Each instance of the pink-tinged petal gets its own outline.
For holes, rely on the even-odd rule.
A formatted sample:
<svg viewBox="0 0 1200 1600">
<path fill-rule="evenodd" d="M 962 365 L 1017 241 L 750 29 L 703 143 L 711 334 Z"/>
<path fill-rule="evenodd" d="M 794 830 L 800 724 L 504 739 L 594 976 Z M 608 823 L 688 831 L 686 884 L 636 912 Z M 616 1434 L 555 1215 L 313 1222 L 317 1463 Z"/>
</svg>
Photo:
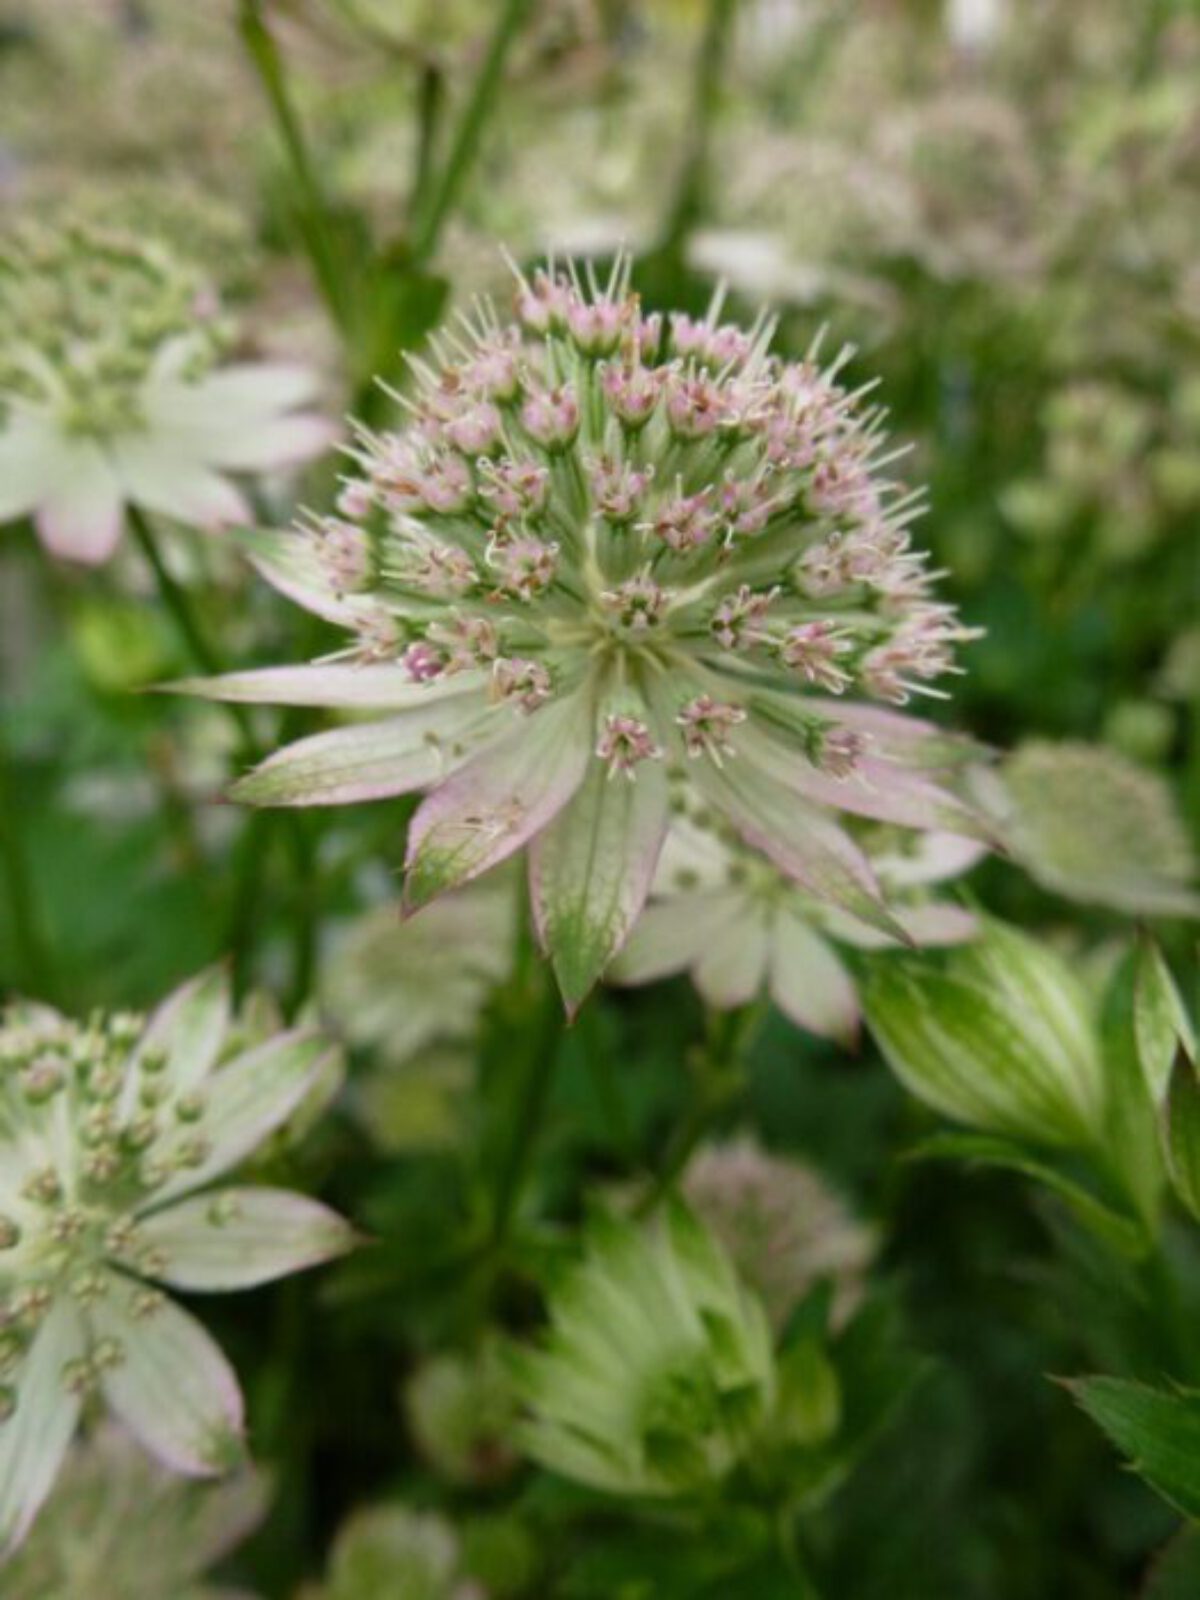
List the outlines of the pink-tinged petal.
<svg viewBox="0 0 1200 1600">
<path fill-rule="evenodd" d="M 643 910 L 630 936 L 605 975 L 610 981 L 624 985 L 639 985 L 684 971 L 693 966 L 728 922 L 735 917 L 742 898 L 736 891 L 710 891 L 652 903 Z"/>
<path fill-rule="evenodd" d="M 471 694 L 478 695 L 488 681 L 482 673 L 466 672 L 429 683 L 415 682 L 400 664 L 372 665 L 318 665 L 272 668 L 208 678 L 184 679 L 164 686 L 165 690 L 220 701 L 352 710 L 409 710 Z"/>
<path fill-rule="evenodd" d="M 903 942 L 905 935 L 887 909 L 869 863 L 862 851 L 827 817 L 756 763 L 735 741 L 735 751 L 720 768 L 708 760 L 692 763 L 694 785 L 714 808 L 727 817 L 744 839 L 817 899 L 842 908 Z"/>
<path fill-rule="evenodd" d="M 51 422 L 39 413 L 14 411 L 0 435 L 0 524 L 30 514 L 52 491 L 58 479 L 58 465 L 62 451 L 62 438 Z"/>
<path fill-rule="evenodd" d="M 342 593 L 334 584 L 320 556 L 318 541 L 304 532 L 247 528 L 238 530 L 233 537 L 257 571 L 271 585 L 294 603 L 328 621 L 353 628 L 357 620 L 375 608 L 376 601 Z"/>
<path fill-rule="evenodd" d="M 251 425 L 275 414 L 291 411 L 310 402 L 320 390 L 319 374 L 311 367 L 288 363 L 244 363 L 225 367 L 191 383 L 165 376 L 151 381 L 145 392 L 146 413 L 164 425 L 174 427 L 201 426 L 224 419 L 234 423 Z"/>
<path fill-rule="evenodd" d="M 134 1053 L 135 1062 L 157 1052 L 168 1058 L 167 1072 L 173 1092 L 186 1095 L 196 1090 L 215 1065 L 230 1023 L 231 1001 L 229 977 L 224 968 L 214 967 L 185 983 L 162 1002 L 151 1017 Z M 138 1074 L 130 1072 L 127 1079 L 122 1113 L 131 1109 L 138 1090 Z"/>
<path fill-rule="evenodd" d="M 38 1328 L 15 1376 L 16 1407 L 0 1427 L 0 1555 L 8 1555 L 24 1537 L 54 1483 L 78 1421 L 81 1400 L 65 1386 L 64 1367 L 83 1353 L 83 1330 L 77 1307 L 64 1295 L 56 1299 Z"/>
<path fill-rule="evenodd" d="M 197 1320 L 162 1294 L 149 1305 L 146 1290 L 132 1281 L 110 1273 L 108 1291 L 96 1303 L 90 1314 L 96 1337 L 114 1341 L 121 1358 L 103 1370 L 102 1391 L 114 1413 L 147 1450 L 175 1471 L 196 1476 L 222 1475 L 242 1456 L 243 1404 L 236 1376 L 222 1352 Z"/>
<path fill-rule="evenodd" d="M 155 1277 L 176 1288 L 199 1292 L 243 1289 L 265 1283 L 345 1253 L 356 1241 L 350 1226 L 330 1208 L 299 1194 L 273 1188 L 241 1187 L 222 1189 L 185 1199 L 141 1221 L 138 1236 L 164 1254 L 166 1265 Z"/>
<path fill-rule="evenodd" d="M 732 1009 L 749 1003 L 761 992 L 768 975 L 769 941 L 768 915 L 763 907 L 740 898 L 728 921 L 712 936 L 691 973 L 698 992 L 711 1005 L 720 1009 Z"/>
<path fill-rule="evenodd" d="M 90 441 L 65 441 L 57 458 L 55 483 L 36 510 L 35 519 L 39 535 L 48 552 L 59 558 L 91 565 L 103 563 L 112 555 L 123 529 L 123 502 L 119 482 L 112 465 L 100 447 Z"/>
<path fill-rule="evenodd" d="M 977 916 L 962 907 L 933 903 L 919 906 L 899 906 L 894 909 L 895 920 L 904 930 L 909 946 L 927 947 L 956 945 L 970 941 L 979 932 Z M 843 914 L 826 911 L 825 916 L 829 930 L 840 942 L 862 950 L 897 949 L 898 940 Z"/>
<path fill-rule="evenodd" d="M 771 938 L 770 985 L 773 1000 L 796 1026 L 849 1048 L 857 1042 L 861 1013 L 853 981 L 829 944 L 799 917 L 784 909 L 779 912 Z"/>
<path fill-rule="evenodd" d="M 882 882 L 889 888 L 919 887 L 948 880 L 963 875 L 989 853 L 989 846 L 982 840 L 945 832 L 929 832 L 920 836 L 904 854 L 879 856 L 875 858 L 875 866 Z"/>
<path fill-rule="evenodd" d="M 603 762 L 594 761 L 574 798 L 532 842 L 530 857 L 531 898 L 540 941 L 549 954 L 568 1011 L 573 1014 L 625 940 L 645 902 L 665 836 L 669 814 L 668 782 L 661 762 L 642 762 L 633 781 L 611 777 Z"/>
<path fill-rule="evenodd" d="M 111 449 L 118 477 L 129 499 L 149 510 L 207 531 L 250 521 L 252 513 L 242 494 L 230 482 L 154 435 L 116 440 Z"/>
<path fill-rule="evenodd" d="M 521 722 L 513 731 L 463 766 L 429 795 L 411 821 L 406 865 L 405 906 L 411 912 L 448 889 L 471 880 L 514 853 L 551 822 L 582 784 L 594 743 L 594 718 L 590 700 L 580 693 L 552 702 Z"/>
<path fill-rule="evenodd" d="M 757 728 L 747 727 L 739 733 L 738 750 L 806 799 L 829 808 L 904 827 L 925 830 L 939 829 L 990 837 L 993 831 L 986 819 L 969 809 L 961 800 L 895 760 L 882 759 L 867 752 L 858 758 L 854 770 L 842 778 L 822 771 L 797 750 L 785 746 Z"/>
<path fill-rule="evenodd" d="M 244 427 L 226 425 L 183 435 L 171 435 L 186 441 L 200 459 L 217 468 L 248 472 L 269 472 L 301 464 L 323 453 L 338 437 L 338 428 L 326 419 L 308 413 L 269 419 Z"/>
<path fill-rule="evenodd" d="M 204 1083 L 202 1116 L 187 1129 L 207 1145 L 207 1157 L 197 1165 L 184 1167 L 153 1192 L 145 1214 L 150 1215 L 169 1202 L 204 1187 L 236 1166 L 293 1113 L 327 1069 L 331 1052 L 326 1040 L 310 1030 L 296 1030 L 281 1035 L 219 1067 Z"/>
<path fill-rule="evenodd" d="M 415 709 L 394 718 L 359 724 L 306 738 L 281 749 L 231 787 L 231 797 L 241 802 L 263 806 L 341 805 L 388 798 L 431 786 L 446 778 L 473 748 L 511 724 L 503 709 L 488 705 L 475 693 Z"/>
</svg>

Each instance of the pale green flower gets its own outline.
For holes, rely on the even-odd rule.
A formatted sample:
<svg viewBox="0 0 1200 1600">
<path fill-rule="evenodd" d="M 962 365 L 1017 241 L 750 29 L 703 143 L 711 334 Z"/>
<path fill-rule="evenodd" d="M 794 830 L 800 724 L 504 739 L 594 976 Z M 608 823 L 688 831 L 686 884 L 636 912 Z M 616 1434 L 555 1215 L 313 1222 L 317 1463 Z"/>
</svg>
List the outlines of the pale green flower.
<svg viewBox="0 0 1200 1600">
<path fill-rule="evenodd" d="M 481 1589 L 463 1577 L 459 1541 L 452 1527 L 434 1512 L 421 1513 L 400 1505 L 382 1505 L 354 1513 L 339 1531 L 329 1561 L 326 1581 L 303 1590 L 301 1600 L 411 1600 L 484 1600 Z"/>
<path fill-rule="evenodd" d="M 529 846 L 534 913 L 569 1007 L 577 1006 L 629 933 L 648 891 L 669 818 L 668 771 L 685 768 L 707 804 L 809 893 L 890 934 L 898 931 L 868 860 L 837 823 L 842 811 L 914 828 L 974 829 L 969 812 L 937 781 L 944 741 L 895 709 L 953 669 L 953 647 L 969 633 L 940 601 L 909 531 L 921 500 L 891 477 L 880 412 L 840 380 L 844 360 L 785 362 L 770 354 L 771 324 L 762 318 L 749 331 L 721 322 L 719 298 L 705 317 L 644 315 L 620 260 L 606 286 L 550 271 L 517 281 L 517 323 L 505 326 L 491 305 L 433 339 L 437 367 L 415 362 L 417 385 L 400 432 L 361 432 L 336 512 L 291 535 L 258 535 L 247 543 L 262 572 L 294 599 L 352 631 L 345 659 L 187 684 L 191 691 L 222 699 L 315 705 L 377 715 L 284 748 L 236 786 L 235 796 L 260 805 L 331 805 L 429 790 L 410 827 L 404 901 L 412 911 Z"/>
<path fill-rule="evenodd" d="M 1200 898 L 1192 887 L 1196 865 L 1187 833 L 1165 779 L 1108 748 L 1076 741 L 1031 740 L 1020 746 L 999 768 L 990 801 L 1011 854 L 1043 887 L 1074 900 L 1108 906 L 1129 915 L 1200 916 Z"/>
<path fill-rule="evenodd" d="M 165 1295 L 159 1285 L 200 1293 L 251 1287 L 336 1255 L 352 1243 L 351 1231 L 332 1211 L 300 1195 L 266 1187 L 213 1186 L 254 1152 L 324 1078 L 329 1050 L 314 1030 L 293 1030 L 226 1056 L 230 1017 L 227 979 L 212 971 L 176 990 L 146 1022 L 132 1015 L 97 1016 L 78 1024 L 40 1006 L 12 1009 L 0 1025 L 0 1439 L 0 1548 L 18 1543 L 52 1485 L 87 1397 L 97 1394 L 154 1455 L 179 1472 L 201 1476 L 227 1470 L 241 1457 L 242 1401 L 234 1372 L 200 1323 Z"/>
<path fill-rule="evenodd" d="M 443 1477 L 454 1483 L 485 1485 L 506 1477 L 516 1462 L 513 1446 L 515 1402 L 511 1377 L 494 1344 L 487 1343 L 469 1355 L 441 1354 L 422 1362 L 404 1388 L 405 1407 L 412 1433 L 422 1454 Z"/>
<path fill-rule="evenodd" d="M 519 1393 L 528 1414 L 516 1437 L 531 1457 L 561 1475 L 615 1494 L 662 1497 L 700 1491 L 716 1483 L 750 1455 L 774 1408 L 777 1380 L 769 1325 L 762 1303 L 743 1286 L 721 1248 L 690 1212 L 676 1202 L 650 1227 L 606 1216 L 593 1221 L 582 1260 L 569 1270 L 550 1296 L 548 1329 L 539 1347 L 513 1352 Z"/>
<path fill-rule="evenodd" d="M 0 522 L 32 515 L 43 543 L 56 556 L 87 563 L 107 561 L 120 539 L 126 504 L 208 530 L 250 519 L 249 505 L 228 473 L 260 473 L 299 463 L 321 450 L 333 436 L 328 422 L 296 409 L 316 392 L 316 376 L 307 368 L 279 363 L 218 364 L 228 336 L 214 292 L 164 246 L 86 222 L 49 230 L 29 226 L 0 239 L 0 316 L 7 330 L 0 354 Z"/>
<path fill-rule="evenodd" d="M 897 947 L 899 941 L 814 898 L 760 854 L 745 847 L 727 827 L 683 795 L 660 859 L 649 903 L 607 976 L 619 984 L 640 984 L 687 970 L 704 1001 L 720 1010 L 747 1004 L 765 990 L 795 1025 L 848 1046 L 857 1040 L 861 1010 L 853 974 L 838 954 L 837 945 L 868 950 Z M 916 947 L 956 944 L 972 936 L 975 919 L 961 907 L 929 899 L 927 889 L 968 869 L 985 850 L 978 842 L 949 834 L 904 832 L 880 826 L 858 839 L 889 899 L 890 909 L 905 942 Z"/>
<path fill-rule="evenodd" d="M 53 1494 L 21 1550 L 2 1570 L 5 1600 L 252 1600 L 249 1596 L 205 1584 L 205 1573 L 252 1531 L 265 1515 L 270 1492 L 267 1480 L 251 1468 L 241 1468 L 219 1484 L 201 1484 L 166 1474 L 118 1428 L 108 1423 L 73 1446 Z"/>
</svg>

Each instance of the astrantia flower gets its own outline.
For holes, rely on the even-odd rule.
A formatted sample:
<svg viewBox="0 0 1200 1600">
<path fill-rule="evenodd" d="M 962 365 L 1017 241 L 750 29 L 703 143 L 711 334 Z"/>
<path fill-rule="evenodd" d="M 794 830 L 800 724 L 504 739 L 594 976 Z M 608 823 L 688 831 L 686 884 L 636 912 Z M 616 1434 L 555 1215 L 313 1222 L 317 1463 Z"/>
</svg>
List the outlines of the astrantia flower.
<svg viewBox="0 0 1200 1600">
<path fill-rule="evenodd" d="M 73 1447 L 54 1493 L 22 1549 L 3 1569 L 5 1600 L 210 1600 L 251 1600 L 246 1594 L 204 1584 L 203 1575 L 259 1525 L 267 1509 L 270 1488 L 263 1476 L 247 1466 L 219 1484 L 198 1483 L 166 1475 L 116 1426 L 104 1425 Z"/>
<path fill-rule="evenodd" d="M 854 1043 L 861 1018 L 854 978 L 835 950 L 838 942 L 865 950 L 895 946 L 897 940 L 817 899 L 775 867 L 770 859 L 749 849 L 694 805 L 683 805 L 674 820 L 657 870 L 649 904 L 608 974 L 617 983 L 639 984 L 687 970 L 707 1003 L 723 1009 L 748 1003 L 765 988 L 782 1011 L 799 1027 L 846 1044 Z M 972 935 L 974 919 L 960 907 L 928 900 L 924 889 L 966 870 L 984 848 L 973 840 L 945 833 L 905 834 L 877 825 L 863 844 L 878 880 L 888 890 L 892 914 L 910 944 L 931 946 L 958 943 Z"/>
<path fill-rule="evenodd" d="M 724 1253 L 691 1213 L 676 1203 L 651 1227 L 607 1217 L 594 1221 L 585 1255 L 556 1288 L 550 1300 L 550 1328 L 540 1348 L 514 1353 L 520 1395 L 529 1413 L 517 1436 L 531 1456 L 558 1473 L 599 1489 L 628 1495 L 675 1496 L 710 1487 L 746 1457 L 771 1414 L 777 1388 L 769 1325 L 762 1304 L 740 1282 Z"/>
<path fill-rule="evenodd" d="M 53 1483 L 86 1397 L 98 1393 L 145 1446 L 175 1470 L 200 1476 L 227 1470 L 241 1453 L 242 1402 L 234 1372 L 200 1324 L 165 1296 L 158 1284 L 199 1292 L 250 1287 L 335 1255 L 348 1247 L 351 1230 L 328 1209 L 301 1196 L 266 1187 L 211 1187 L 281 1125 L 324 1073 L 327 1047 L 312 1031 L 293 1031 L 224 1059 L 230 1020 L 226 982 L 214 973 L 198 978 L 167 999 L 146 1024 L 129 1015 L 96 1017 L 81 1025 L 40 1007 L 10 1011 L 0 1022 L 0 1501 L 0 1548 L 18 1541 Z"/>
<path fill-rule="evenodd" d="M 995 775 L 980 774 L 1012 855 L 1048 890 L 1084 903 L 1106 905 L 1131 915 L 1195 917 L 1200 915 L 1200 897 L 1192 887 L 1196 864 L 1186 828 L 1179 816 L 1170 787 L 1159 774 L 1131 762 L 1113 749 L 1082 742 L 1030 740 L 1017 748 Z"/>
<path fill-rule="evenodd" d="M 605 290 L 546 272 L 518 285 L 516 326 L 503 326 L 489 306 L 434 341 L 438 366 L 416 363 L 417 387 L 400 432 L 361 432 L 337 509 L 294 536 L 258 536 L 251 548 L 265 574 L 301 603 L 353 630 L 343 660 L 189 685 L 214 697 L 386 712 L 386 718 L 310 738 L 279 752 L 237 787 L 238 797 L 260 804 L 335 804 L 430 789 L 410 828 L 405 897 L 412 910 L 529 844 L 537 921 L 569 1003 L 576 1004 L 623 941 L 646 895 L 668 822 L 668 771 L 685 767 L 707 803 L 813 895 L 894 934 L 870 863 L 834 822 L 840 809 L 915 827 L 971 827 L 966 812 L 921 769 L 940 760 L 930 730 L 891 711 L 952 668 L 952 646 L 966 635 L 949 607 L 930 598 L 930 577 L 907 532 L 920 501 L 889 478 L 880 414 L 838 381 L 844 361 L 786 363 L 768 353 L 771 327 L 721 324 L 717 302 L 704 320 L 643 314 L 620 265 Z"/>
<path fill-rule="evenodd" d="M 218 365 L 230 334 L 203 279 L 154 242 L 139 242 L 120 232 L 80 225 L 53 232 L 21 228 L 0 241 L 0 319 L 6 330 L 0 357 L 0 522 L 32 514 L 43 543 L 56 556 L 87 563 L 104 562 L 119 542 L 127 503 L 206 529 L 250 518 L 247 502 L 225 473 L 262 472 L 294 464 L 320 451 L 332 438 L 328 423 L 295 409 L 313 396 L 316 376 L 305 368 L 282 364 Z"/>
<path fill-rule="evenodd" d="M 834 1286 L 832 1314 L 836 1324 L 845 1320 L 862 1296 L 865 1275 L 876 1249 L 872 1230 L 856 1219 L 816 1170 L 800 1162 L 766 1152 L 746 1137 L 737 1141 L 702 1149 L 688 1166 L 681 1185 L 684 1197 L 724 1246 L 743 1279 L 762 1296 L 774 1328 L 781 1331 L 793 1309 L 819 1279 L 831 1279 Z"/>
<path fill-rule="evenodd" d="M 355 1512 L 337 1533 L 325 1583 L 303 1588 L 299 1600 L 374 1600 L 385 1595 L 391 1600 L 484 1600 L 482 1590 L 463 1575 L 462 1555 L 458 1538 L 450 1524 L 434 1512 L 418 1512 L 404 1505 L 382 1505 Z"/>
</svg>

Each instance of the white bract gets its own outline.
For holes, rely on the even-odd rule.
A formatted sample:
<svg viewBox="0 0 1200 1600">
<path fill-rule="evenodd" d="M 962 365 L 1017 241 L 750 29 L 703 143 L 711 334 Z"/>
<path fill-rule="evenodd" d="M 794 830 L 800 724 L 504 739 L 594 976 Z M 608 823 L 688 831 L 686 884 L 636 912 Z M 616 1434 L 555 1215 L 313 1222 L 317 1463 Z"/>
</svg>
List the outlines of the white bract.
<svg viewBox="0 0 1200 1600">
<path fill-rule="evenodd" d="M 0 317 L 6 328 L 0 356 L 0 523 L 32 515 L 43 544 L 56 557 L 91 564 L 107 561 L 120 540 L 129 504 L 207 530 L 251 519 L 249 504 L 228 474 L 260 473 L 288 467 L 319 453 L 334 435 L 327 421 L 297 409 L 315 397 L 317 376 L 306 367 L 271 363 L 219 364 L 230 339 L 212 291 L 164 248 L 91 227 L 66 227 L 56 234 L 24 229 L 0 241 Z"/>
<path fill-rule="evenodd" d="M 861 949 L 897 948 L 898 940 L 814 898 L 764 856 L 745 847 L 693 802 L 679 808 L 661 856 L 649 904 L 608 974 L 617 983 L 641 984 L 687 970 L 706 1003 L 722 1009 L 747 1004 L 764 990 L 797 1027 L 847 1045 L 855 1042 L 862 1015 L 854 977 L 837 952 L 838 943 Z M 985 849 L 979 842 L 946 833 L 905 834 L 880 826 L 859 840 L 889 898 L 890 911 L 909 944 L 927 946 L 956 944 L 972 937 L 975 919 L 964 908 L 928 899 L 927 888 L 965 872 Z"/>
<path fill-rule="evenodd" d="M 838 381 L 845 360 L 786 362 L 770 354 L 771 325 L 762 319 L 748 332 L 719 320 L 719 301 L 704 319 L 644 314 L 620 262 L 606 287 L 546 272 L 518 282 L 516 325 L 503 325 L 489 305 L 433 341 L 439 364 L 414 363 L 418 383 L 400 432 L 361 431 L 336 511 L 292 535 L 257 535 L 249 544 L 262 572 L 297 601 L 352 631 L 343 659 L 187 685 L 212 697 L 358 710 L 375 717 L 282 749 L 236 787 L 237 797 L 265 805 L 330 805 L 429 790 L 410 827 L 405 898 L 412 910 L 529 845 L 534 913 L 569 1006 L 577 1005 L 629 933 L 651 882 L 669 819 L 668 772 L 685 768 L 706 803 L 810 894 L 892 934 L 898 931 L 868 860 L 834 820 L 841 810 L 916 828 L 972 829 L 970 814 L 929 772 L 943 763 L 945 741 L 893 709 L 952 669 L 952 644 L 968 635 L 941 602 L 908 532 L 921 500 L 888 477 L 881 413 Z"/>
<path fill-rule="evenodd" d="M 231 1023 L 227 981 L 211 972 L 178 989 L 147 1021 L 119 1014 L 77 1023 L 41 1006 L 3 1013 L 0 1032 L 0 1550 L 18 1542 L 54 1481 L 87 1396 L 98 1394 L 146 1447 L 176 1471 L 199 1476 L 224 1472 L 241 1458 L 242 1402 L 236 1378 L 220 1350 L 196 1320 L 165 1296 L 160 1284 L 198 1293 L 257 1285 L 343 1252 L 353 1240 L 349 1227 L 327 1208 L 302 1196 L 266 1187 L 214 1186 L 289 1117 L 325 1072 L 329 1046 L 311 1029 L 283 1033 L 222 1058 Z"/>
</svg>

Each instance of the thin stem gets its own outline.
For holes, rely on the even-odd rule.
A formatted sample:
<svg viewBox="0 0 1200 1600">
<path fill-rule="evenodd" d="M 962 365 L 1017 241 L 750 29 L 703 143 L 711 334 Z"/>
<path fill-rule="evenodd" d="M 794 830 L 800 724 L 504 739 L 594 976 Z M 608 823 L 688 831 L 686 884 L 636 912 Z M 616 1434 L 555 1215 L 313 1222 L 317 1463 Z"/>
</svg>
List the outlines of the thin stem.
<svg viewBox="0 0 1200 1600">
<path fill-rule="evenodd" d="M 711 165 L 712 130 L 717 111 L 723 70 L 730 53 L 730 35 L 736 0 L 709 0 L 705 30 L 696 59 L 688 127 L 684 143 L 684 157 L 671 204 L 664 222 L 660 250 L 665 254 L 676 256 L 680 254 L 688 233 L 703 212 Z"/>
<path fill-rule="evenodd" d="M 517 1089 L 508 1130 L 507 1145 L 499 1167 L 491 1219 L 491 1245 L 494 1255 L 502 1254 L 523 1188 L 536 1151 L 548 1103 L 563 1025 L 562 1005 L 553 983 L 544 972 L 541 976 L 543 992 L 521 1081 Z"/>
<path fill-rule="evenodd" d="M 156 539 L 144 515 L 136 506 L 126 507 L 127 520 L 140 551 L 152 571 L 159 592 L 195 665 L 209 676 L 219 676 L 223 669 L 219 655 L 199 624 L 186 591 L 173 576 L 163 559 Z M 259 758 L 251 720 L 244 706 L 231 704 L 227 708 L 237 727 L 244 755 L 251 762 Z"/>
<path fill-rule="evenodd" d="M 530 8 L 531 0 L 504 0 L 495 28 L 456 130 L 442 174 L 423 213 L 414 218 L 411 249 L 414 261 L 420 264 L 428 261 L 436 249 L 442 228 L 475 159 L 484 128 L 501 82 L 507 57 Z"/>
<path fill-rule="evenodd" d="M 300 203 L 298 210 L 304 240 L 317 281 L 335 322 L 344 327 L 346 312 L 330 208 L 319 179 L 289 93 L 285 69 L 274 39 L 262 15 L 261 0 L 239 0 L 238 26 L 248 55 L 263 88 L 288 157 Z"/>
<path fill-rule="evenodd" d="M 24 816 L 5 735 L 4 717 L 0 714 L 0 874 L 3 878 L 20 971 L 20 984 L 31 993 L 47 998 L 54 998 L 58 992 L 55 965 L 38 906 L 34 878 L 30 865 L 24 830 Z"/>
<path fill-rule="evenodd" d="M 638 1216 L 650 1215 L 670 1193 L 698 1146 L 744 1089 L 746 1056 L 763 1019 L 765 1007 L 758 1001 L 710 1018 L 708 1042 L 696 1052 L 695 1061 L 697 1083 L 688 1114 L 676 1130 L 661 1170 L 635 1210 Z"/>
<path fill-rule="evenodd" d="M 435 60 L 422 62 L 419 69 L 417 109 L 417 139 L 409 204 L 409 216 L 418 217 L 425 205 L 433 175 L 436 137 L 445 100 L 445 82 L 443 72 Z"/>
<path fill-rule="evenodd" d="M 234 864 L 235 882 L 228 939 L 233 954 L 235 991 L 243 994 L 249 982 L 265 861 L 268 827 L 265 813 L 255 811 L 246 825 Z M 290 812 L 284 820 L 298 887 L 298 913 L 292 918 L 293 966 L 287 1009 L 295 1011 L 309 994 L 315 963 L 315 929 L 319 906 L 319 893 L 311 835 L 305 818 Z M 154 576 L 160 593 L 195 664 L 209 676 L 218 676 L 224 671 L 222 660 L 196 618 L 189 596 L 167 568 L 150 525 L 137 507 L 129 506 L 126 514 L 135 539 Z M 257 764 L 263 756 L 246 706 L 226 703 L 225 709 L 237 727 L 240 759 L 247 765 Z"/>
</svg>

